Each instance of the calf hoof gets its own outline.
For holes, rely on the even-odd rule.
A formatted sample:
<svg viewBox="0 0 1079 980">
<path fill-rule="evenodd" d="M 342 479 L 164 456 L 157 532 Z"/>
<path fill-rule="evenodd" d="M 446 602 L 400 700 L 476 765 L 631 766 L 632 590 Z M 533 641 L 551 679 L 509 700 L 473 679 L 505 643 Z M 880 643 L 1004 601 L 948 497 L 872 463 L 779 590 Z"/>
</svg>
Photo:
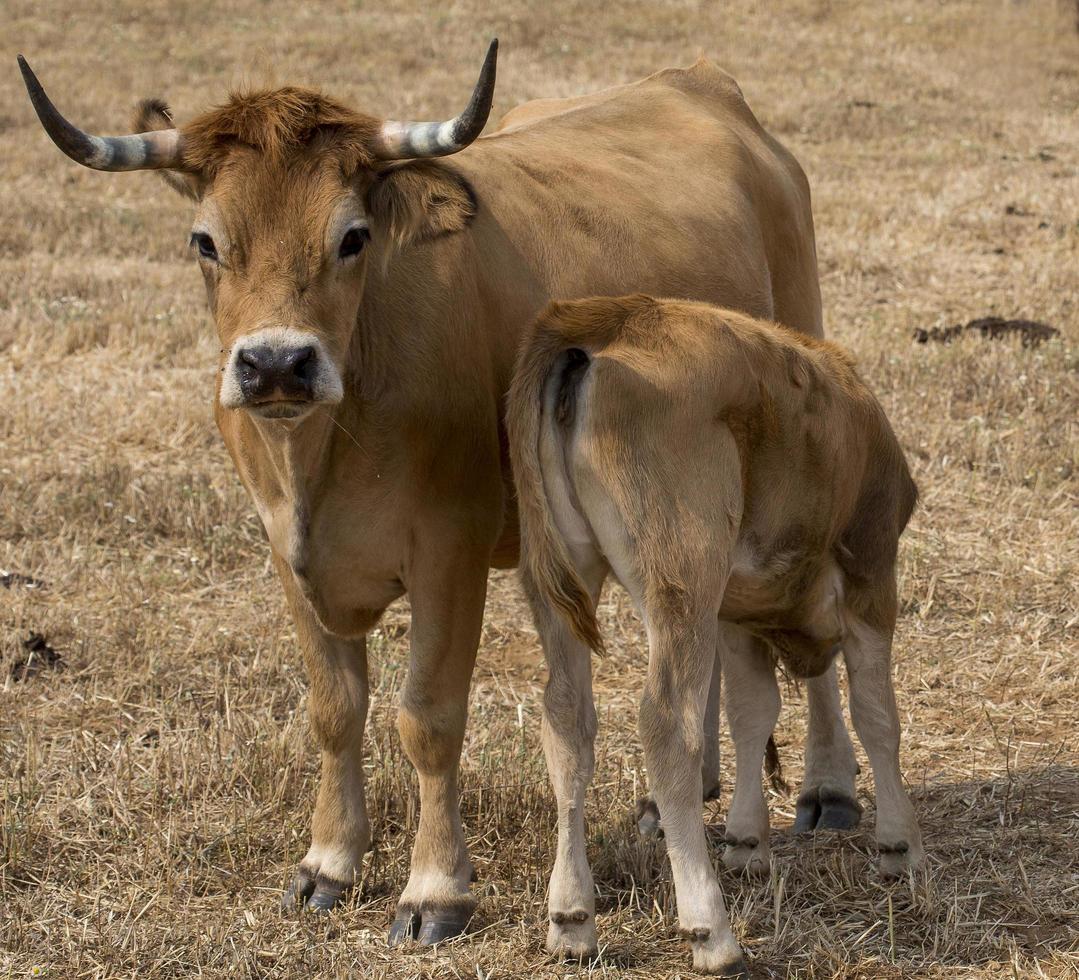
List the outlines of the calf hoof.
<svg viewBox="0 0 1079 980">
<path fill-rule="evenodd" d="M 409 909 L 399 909 L 388 933 L 388 943 L 392 948 L 414 940 L 418 944 L 431 946 L 463 935 L 472 916 L 471 910 L 459 909 L 425 909 L 421 911 Z"/>
<path fill-rule="evenodd" d="M 301 867 L 296 872 L 282 900 L 282 909 L 288 911 L 303 908 L 313 912 L 327 912 L 346 901 L 351 887 L 348 883 L 337 881 L 321 874 L 313 873 Z"/>
<path fill-rule="evenodd" d="M 917 869 L 922 863 L 924 859 L 924 852 L 920 843 L 916 842 L 912 845 L 906 841 L 902 840 L 892 843 L 878 842 L 878 847 L 880 858 L 880 871 L 882 878 L 891 879 L 903 878 L 911 870 Z"/>
<path fill-rule="evenodd" d="M 859 824 L 863 809 L 853 798 L 842 792 L 823 788 L 816 788 L 803 792 L 798 798 L 796 808 L 796 819 L 793 830 L 796 834 L 811 832 L 815 830 L 851 830 Z"/>
<path fill-rule="evenodd" d="M 749 978 L 750 974 L 732 934 L 725 938 L 713 938 L 713 931 L 707 928 L 679 929 L 680 934 L 690 943 L 694 971 L 726 978 Z"/>
<path fill-rule="evenodd" d="M 728 870 L 738 872 L 745 871 L 753 875 L 766 875 L 770 868 L 770 851 L 767 841 L 762 842 L 756 837 L 737 838 L 728 834 L 725 838 L 725 850 L 722 858 L 724 865 Z"/>
<path fill-rule="evenodd" d="M 598 956 L 598 942 L 594 916 L 582 908 L 569 912 L 551 911 L 550 922 L 545 948 L 553 955 L 567 960 L 589 960 Z"/>
<path fill-rule="evenodd" d="M 640 835 L 647 838 L 657 838 L 663 835 L 658 807 L 650 797 L 643 797 L 636 803 L 636 820 Z"/>
</svg>

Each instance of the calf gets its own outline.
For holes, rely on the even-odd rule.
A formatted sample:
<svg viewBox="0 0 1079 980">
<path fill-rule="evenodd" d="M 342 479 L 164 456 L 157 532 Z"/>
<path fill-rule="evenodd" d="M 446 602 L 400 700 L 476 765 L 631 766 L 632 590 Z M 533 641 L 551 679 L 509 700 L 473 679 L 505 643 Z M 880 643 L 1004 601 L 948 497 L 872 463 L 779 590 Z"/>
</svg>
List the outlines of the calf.
<svg viewBox="0 0 1079 980">
<path fill-rule="evenodd" d="M 700 809 L 703 724 L 712 665 L 719 649 L 737 768 L 724 860 L 730 867 L 767 867 L 768 816 L 761 786 L 761 764 L 781 704 L 770 649 L 794 676 L 819 677 L 841 649 L 849 672 L 852 719 L 872 765 L 878 804 L 877 835 L 883 873 L 894 876 L 922 861 L 921 835 L 898 768 L 900 731 L 890 674 L 890 652 L 897 608 L 895 570 L 897 543 L 916 503 L 916 487 L 884 412 L 840 347 L 701 303 L 633 296 L 552 303 L 536 322 L 521 354 L 509 401 L 509 428 L 522 524 L 522 574 L 549 664 L 542 739 L 558 806 L 558 849 L 550 889 L 549 950 L 580 957 L 596 951 L 593 888 L 585 851 L 583 805 L 594 764 L 596 718 L 591 691 L 589 651 L 603 648 L 594 610 L 603 581 L 612 572 L 631 595 L 646 627 L 651 652 L 638 724 L 654 793 L 664 819 L 682 933 L 691 943 L 695 970 L 741 976 L 745 969 L 710 862 Z"/>
</svg>

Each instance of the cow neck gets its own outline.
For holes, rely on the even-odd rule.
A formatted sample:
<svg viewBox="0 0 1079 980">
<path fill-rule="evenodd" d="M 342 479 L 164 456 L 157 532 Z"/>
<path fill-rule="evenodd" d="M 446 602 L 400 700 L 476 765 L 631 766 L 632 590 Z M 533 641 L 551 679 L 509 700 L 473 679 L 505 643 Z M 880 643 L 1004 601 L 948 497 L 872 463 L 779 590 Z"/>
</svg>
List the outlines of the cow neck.
<svg viewBox="0 0 1079 980">
<path fill-rule="evenodd" d="M 333 435 L 333 422 L 326 409 L 316 409 L 311 415 L 293 426 L 244 420 L 261 450 L 255 455 L 260 464 L 249 469 L 249 478 L 256 505 L 273 549 L 295 569 L 306 565 L 307 539 L 313 488 L 321 485 L 323 471 L 331 457 L 329 450 Z"/>
</svg>

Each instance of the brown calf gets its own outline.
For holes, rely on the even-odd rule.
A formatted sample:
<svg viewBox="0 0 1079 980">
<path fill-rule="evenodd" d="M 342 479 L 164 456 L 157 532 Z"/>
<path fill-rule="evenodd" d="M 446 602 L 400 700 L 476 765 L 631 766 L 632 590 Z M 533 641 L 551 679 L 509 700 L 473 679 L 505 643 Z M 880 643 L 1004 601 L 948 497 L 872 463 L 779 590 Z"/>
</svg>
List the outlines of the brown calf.
<svg viewBox="0 0 1079 980">
<path fill-rule="evenodd" d="M 719 648 L 738 772 L 724 860 L 732 868 L 768 866 L 768 816 L 759 778 L 766 745 L 779 711 L 779 694 L 768 646 L 797 677 L 820 676 L 842 649 L 850 679 L 852 718 L 872 765 L 878 801 L 877 835 L 885 874 L 896 874 L 922 861 L 921 836 L 899 772 L 899 725 L 890 676 L 890 650 L 896 615 L 896 545 L 916 502 L 916 488 L 885 414 L 841 348 L 704 304 L 633 296 L 551 304 L 537 322 L 520 359 L 507 412 L 522 524 L 522 575 L 533 606 L 550 670 L 545 700 L 543 741 L 560 814 L 558 848 L 550 889 L 549 949 L 580 956 L 595 951 L 594 899 L 583 834 L 583 796 L 592 773 L 596 718 L 591 695 L 589 653 L 603 647 L 594 609 L 604 578 L 611 572 L 629 592 L 646 626 L 650 653 L 639 727 L 654 792 L 663 814 L 683 934 L 691 941 L 695 969 L 736 977 L 746 971 L 709 860 L 700 809 L 702 732 L 712 664 Z"/>
</svg>

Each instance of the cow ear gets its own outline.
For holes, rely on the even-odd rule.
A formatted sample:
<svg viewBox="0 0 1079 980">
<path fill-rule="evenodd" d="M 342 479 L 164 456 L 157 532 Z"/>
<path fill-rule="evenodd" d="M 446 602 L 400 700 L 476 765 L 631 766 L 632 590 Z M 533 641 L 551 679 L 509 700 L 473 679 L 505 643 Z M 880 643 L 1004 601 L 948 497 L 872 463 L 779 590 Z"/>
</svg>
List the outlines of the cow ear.
<svg viewBox="0 0 1079 980">
<path fill-rule="evenodd" d="M 137 133 L 176 128 L 168 104 L 158 99 L 146 99 L 137 104 L 133 118 L 133 132 Z M 196 201 L 201 198 L 201 184 L 197 175 L 173 170 L 160 170 L 159 172 L 166 184 L 182 195 Z"/>
<path fill-rule="evenodd" d="M 474 192 L 467 180 L 446 165 L 435 161 L 423 160 L 392 166 L 378 173 L 367 194 L 367 209 L 375 232 L 387 239 L 398 248 L 459 232 L 469 225 L 478 210 Z"/>
</svg>

